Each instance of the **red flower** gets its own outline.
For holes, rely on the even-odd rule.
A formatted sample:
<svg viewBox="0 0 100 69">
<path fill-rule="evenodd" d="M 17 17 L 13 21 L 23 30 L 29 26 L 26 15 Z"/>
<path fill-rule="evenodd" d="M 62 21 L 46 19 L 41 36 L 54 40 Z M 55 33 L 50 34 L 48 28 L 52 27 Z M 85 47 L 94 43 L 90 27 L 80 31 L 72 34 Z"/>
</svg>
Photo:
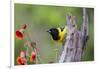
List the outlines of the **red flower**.
<svg viewBox="0 0 100 69">
<path fill-rule="evenodd" d="M 27 27 L 27 25 L 26 24 L 22 25 L 22 27 L 18 30 L 16 32 L 16 38 L 21 39 L 19 40 L 23 39 L 24 35 L 24 31 Z"/>
<path fill-rule="evenodd" d="M 26 53 L 25 51 L 21 51 L 20 54 L 21 55 L 17 58 L 17 62 L 19 65 L 23 65 L 27 64 Z"/>
<path fill-rule="evenodd" d="M 36 53 L 34 52 L 32 52 L 30 57 L 30 61 L 33 62 L 36 58 Z"/>
<path fill-rule="evenodd" d="M 23 39 L 24 36 L 23 31 L 20 30 L 22 29 L 16 31 L 16 38 L 21 39 L 19 40 Z"/>
<path fill-rule="evenodd" d="M 17 59 L 17 63 L 20 65 L 25 65 L 23 62 L 21 57 L 18 57 Z"/>
</svg>

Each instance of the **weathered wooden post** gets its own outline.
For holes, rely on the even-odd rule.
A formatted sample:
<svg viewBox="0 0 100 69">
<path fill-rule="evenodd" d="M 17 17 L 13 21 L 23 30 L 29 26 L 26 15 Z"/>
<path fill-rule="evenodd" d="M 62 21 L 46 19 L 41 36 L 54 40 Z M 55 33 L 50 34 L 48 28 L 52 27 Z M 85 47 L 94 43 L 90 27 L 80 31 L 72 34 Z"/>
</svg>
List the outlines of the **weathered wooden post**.
<svg viewBox="0 0 100 69">
<path fill-rule="evenodd" d="M 66 25 L 68 29 L 68 33 L 65 40 L 64 44 L 64 48 L 61 55 L 60 56 L 59 63 L 68 62 L 73 62 L 80 61 L 84 51 L 84 48 L 86 48 L 87 39 L 88 37 L 87 38 L 88 34 L 88 16 L 86 12 L 86 8 L 83 8 L 83 25 L 82 23 L 81 31 L 80 31 L 77 29 L 76 18 L 75 16 L 69 15 L 67 17 L 67 25 Z"/>
</svg>

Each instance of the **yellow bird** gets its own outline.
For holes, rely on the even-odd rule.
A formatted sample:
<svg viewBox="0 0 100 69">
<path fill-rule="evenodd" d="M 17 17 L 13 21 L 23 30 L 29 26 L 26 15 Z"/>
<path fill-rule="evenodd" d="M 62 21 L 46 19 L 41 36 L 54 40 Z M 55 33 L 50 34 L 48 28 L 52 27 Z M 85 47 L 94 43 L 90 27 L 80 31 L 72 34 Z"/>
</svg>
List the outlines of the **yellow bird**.
<svg viewBox="0 0 100 69">
<path fill-rule="evenodd" d="M 48 32 L 49 32 L 52 37 L 54 41 L 59 41 L 57 42 L 63 43 L 66 35 L 67 33 L 67 27 L 65 26 L 64 28 L 58 27 L 60 28 L 52 28 L 47 31 Z"/>
</svg>

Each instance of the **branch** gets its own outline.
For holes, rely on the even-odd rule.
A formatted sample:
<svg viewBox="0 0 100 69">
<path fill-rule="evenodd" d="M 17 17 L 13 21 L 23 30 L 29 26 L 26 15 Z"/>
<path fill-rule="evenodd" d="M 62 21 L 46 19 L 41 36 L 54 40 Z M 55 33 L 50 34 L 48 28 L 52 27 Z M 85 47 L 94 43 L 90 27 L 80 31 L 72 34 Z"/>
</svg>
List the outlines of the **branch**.
<svg viewBox="0 0 100 69">
<path fill-rule="evenodd" d="M 86 48 L 86 44 L 88 39 L 88 17 L 87 13 L 86 8 L 83 8 L 83 24 L 81 28 L 81 32 L 82 40 L 82 50 L 83 48 L 82 55 L 85 48 Z"/>
</svg>

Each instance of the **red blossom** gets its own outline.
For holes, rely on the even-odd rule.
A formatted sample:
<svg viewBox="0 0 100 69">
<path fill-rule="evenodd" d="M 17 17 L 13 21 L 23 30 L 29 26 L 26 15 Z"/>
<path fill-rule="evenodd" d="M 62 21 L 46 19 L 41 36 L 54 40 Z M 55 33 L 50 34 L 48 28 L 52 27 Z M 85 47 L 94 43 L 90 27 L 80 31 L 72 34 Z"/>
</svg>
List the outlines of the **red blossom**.
<svg viewBox="0 0 100 69">
<path fill-rule="evenodd" d="M 32 52 L 30 57 L 30 61 L 33 62 L 36 58 L 36 53 L 34 52 Z"/>
<path fill-rule="evenodd" d="M 19 30 L 17 30 L 16 33 L 16 38 L 21 39 L 19 40 L 23 39 L 24 35 L 22 34 L 24 33 Z"/>
<path fill-rule="evenodd" d="M 21 57 L 18 57 L 17 59 L 17 63 L 20 65 L 25 65 L 23 62 Z"/>
<path fill-rule="evenodd" d="M 27 25 L 25 24 L 23 25 L 22 26 L 20 29 L 16 30 L 16 38 L 20 39 L 20 40 L 24 38 L 24 31 L 27 27 Z"/>
</svg>

